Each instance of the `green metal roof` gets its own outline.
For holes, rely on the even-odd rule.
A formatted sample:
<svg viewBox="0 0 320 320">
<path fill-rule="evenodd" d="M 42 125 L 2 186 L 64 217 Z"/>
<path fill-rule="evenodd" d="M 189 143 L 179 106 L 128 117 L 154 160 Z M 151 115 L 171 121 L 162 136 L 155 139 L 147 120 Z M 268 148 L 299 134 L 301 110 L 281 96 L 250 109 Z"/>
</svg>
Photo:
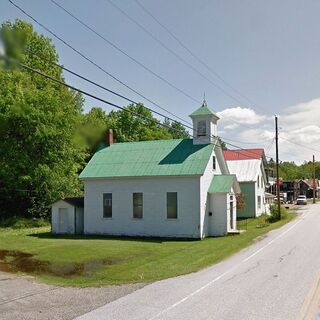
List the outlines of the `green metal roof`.
<svg viewBox="0 0 320 320">
<path fill-rule="evenodd" d="M 218 118 L 216 114 L 208 108 L 206 104 L 204 103 L 201 107 L 194 111 L 190 116 L 190 117 L 195 116 L 199 116 L 212 115 Z"/>
<path fill-rule="evenodd" d="M 212 179 L 210 186 L 208 190 L 209 193 L 228 193 L 230 192 L 233 185 L 234 180 L 236 176 L 234 175 L 215 175 Z"/>
<path fill-rule="evenodd" d="M 94 155 L 80 175 L 80 179 L 91 178 L 118 177 L 133 177 L 156 176 L 202 175 L 204 172 L 213 149 L 214 143 L 202 145 L 193 145 L 192 139 L 180 139 L 178 140 L 161 140 L 134 142 L 116 143 L 95 153 Z"/>
</svg>

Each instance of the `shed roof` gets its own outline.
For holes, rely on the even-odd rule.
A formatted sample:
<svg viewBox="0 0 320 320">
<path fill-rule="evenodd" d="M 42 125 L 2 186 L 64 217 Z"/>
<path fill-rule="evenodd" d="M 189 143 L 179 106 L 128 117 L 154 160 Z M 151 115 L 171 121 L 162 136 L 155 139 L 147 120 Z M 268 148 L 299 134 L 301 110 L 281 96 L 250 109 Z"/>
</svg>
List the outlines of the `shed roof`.
<svg viewBox="0 0 320 320">
<path fill-rule="evenodd" d="M 261 165 L 261 160 L 255 159 L 250 159 L 248 160 L 239 160 L 227 161 L 227 163 L 230 173 L 234 174 L 236 175 L 239 182 L 248 182 L 252 181 L 252 182 L 256 181 Z"/>
<path fill-rule="evenodd" d="M 215 143 L 202 145 L 194 145 L 192 139 L 176 139 L 174 140 L 161 140 L 136 142 L 116 143 L 95 153 L 94 155 L 80 175 L 80 179 L 95 178 L 124 177 L 168 176 L 203 175 Z"/>
<path fill-rule="evenodd" d="M 62 199 L 64 201 L 76 207 L 78 207 L 83 208 L 84 206 L 84 197 L 71 197 Z"/>
<path fill-rule="evenodd" d="M 214 177 L 212 179 L 210 186 L 208 190 L 209 193 L 229 193 L 234 184 L 237 183 L 237 180 L 235 175 L 214 175 Z M 235 190 L 237 192 L 241 190 Z"/>
</svg>

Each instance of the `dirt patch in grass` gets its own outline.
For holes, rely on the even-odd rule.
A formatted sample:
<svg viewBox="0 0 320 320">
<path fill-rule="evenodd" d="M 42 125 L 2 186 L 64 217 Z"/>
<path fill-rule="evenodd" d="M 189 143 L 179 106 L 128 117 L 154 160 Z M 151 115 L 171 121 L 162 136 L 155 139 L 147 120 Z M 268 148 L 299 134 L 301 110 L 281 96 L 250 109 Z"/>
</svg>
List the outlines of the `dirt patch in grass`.
<svg viewBox="0 0 320 320">
<path fill-rule="evenodd" d="M 82 276 L 89 276 L 97 272 L 107 265 L 111 265 L 117 262 L 110 259 L 98 260 L 91 260 L 86 262 L 80 263 L 68 263 L 62 264 L 52 263 L 52 264 L 46 261 L 41 261 L 37 259 L 31 254 L 18 251 L 0 250 L 0 271 L 15 273 L 19 272 L 40 275 L 51 275 L 63 277 Z"/>
</svg>

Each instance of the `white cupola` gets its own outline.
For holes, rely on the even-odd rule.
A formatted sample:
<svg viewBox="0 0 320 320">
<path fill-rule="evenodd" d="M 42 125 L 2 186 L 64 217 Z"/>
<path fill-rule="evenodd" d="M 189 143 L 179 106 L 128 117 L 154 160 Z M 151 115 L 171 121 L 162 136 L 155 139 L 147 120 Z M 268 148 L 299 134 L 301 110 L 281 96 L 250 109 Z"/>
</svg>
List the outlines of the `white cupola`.
<svg viewBox="0 0 320 320">
<path fill-rule="evenodd" d="M 193 144 L 207 144 L 212 143 L 217 135 L 217 122 L 219 118 L 216 114 L 209 109 L 205 100 L 204 99 L 202 106 L 193 112 L 190 116 L 193 122 Z"/>
</svg>

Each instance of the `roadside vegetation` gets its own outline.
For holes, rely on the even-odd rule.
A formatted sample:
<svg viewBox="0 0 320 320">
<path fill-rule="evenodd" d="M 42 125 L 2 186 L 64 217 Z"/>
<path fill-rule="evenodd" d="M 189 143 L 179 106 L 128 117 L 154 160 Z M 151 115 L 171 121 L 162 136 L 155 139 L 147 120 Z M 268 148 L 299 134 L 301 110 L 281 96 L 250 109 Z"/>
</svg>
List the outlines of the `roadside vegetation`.
<svg viewBox="0 0 320 320">
<path fill-rule="evenodd" d="M 244 248 L 271 230 L 278 228 L 293 219 L 296 215 L 294 211 L 286 211 L 281 220 L 271 223 L 266 215 L 255 219 L 247 219 L 246 224 L 246 231 L 238 235 L 215 238 L 207 238 L 201 241 L 197 240 L 169 240 L 153 238 L 148 239 L 130 238 L 70 236 L 55 236 L 50 234 L 50 226 L 42 220 L 32 220 L 31 225 L 24 220 L 19 220 L 7 226 L 2 222 L 0 228 L 0 270 L 34 275 L 39 279 L 48 283 L 65 286 L 95 286 L 141 282 L 150 282 L 196 271 L 216 263 Z"/>
</svg>

